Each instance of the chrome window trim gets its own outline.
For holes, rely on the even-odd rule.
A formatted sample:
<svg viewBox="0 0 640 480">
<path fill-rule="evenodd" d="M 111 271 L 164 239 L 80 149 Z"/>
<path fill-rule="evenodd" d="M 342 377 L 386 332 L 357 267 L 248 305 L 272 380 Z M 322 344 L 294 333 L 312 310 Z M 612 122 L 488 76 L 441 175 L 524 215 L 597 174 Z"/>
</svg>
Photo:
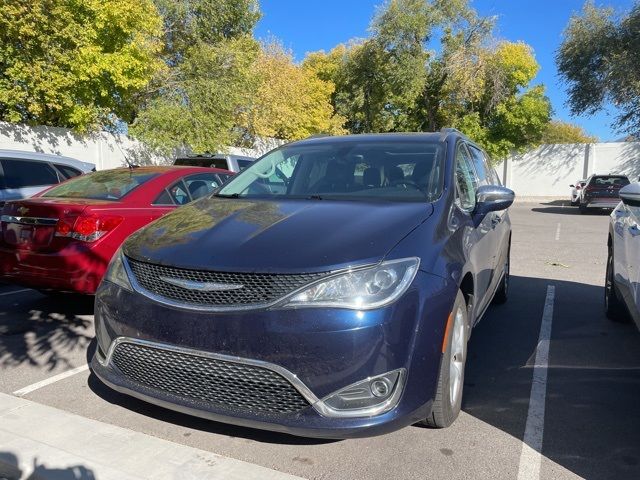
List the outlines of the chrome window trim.
<svg viewBox="0 0 640 480">
<path fill-rule="evenodd" d="M 369 264 L 351 268 L 347 268 L 340 270 L 326 272 L 326 276 L 306 284 L 289 293 L 284 296 L 267 303 L 244 305 L 218 306 L 204 305 L 199 305 L 175 301 L 156 294 L 146 289 L 138 283 L 134 273 L 131 269 L 126 255 L 122 255 L 122 261 L 126 272 L 133 290 L 147 297 L 156 302 L 173 307 L 190 310 L 212 312 L 245 311 L 270 308 L 284 303 L 288 299 L 316 284 L 347 273 L 370 268 L 380 264 Z M 296 306 L 287 308 L 311 308 L 313 307 Z"/>
<path fill-rule="evenodd" d="M 369 417 L 387 412 L 395 406 L 402 395 L 407 370 L 403 368 L 393 371 L 400 371 L 397 386 L 392 396 L 383 403 L 365 409 L 343 410 L 337 410 L 329 406 L 315 395 L 297 376 L 282 366 L 265 361 L 209 352 L 129 337 L 121 336 L 114 339 L 111 343 L 105 357 L 101 358 L 96 350 L 96 358 L 103 367 L 110 368 L 112 357 L 117 346 L 124 343 L 130 343 L 157 349 L 217 360 L 259 367 L 275 372 L 285 378 L 309 403 L 319 414 L 326 417 L 341 418 Z M 328 398 L 347 387 L 343 387 L 323 398 Z"/>
<path fill-rule="evenodd" d="M 0 221 L 7 223 L 30 225 L 55 226 L 58 222 L 57 218 L 28 217 L 8 215 L 1 215 Z"/>
</svg>

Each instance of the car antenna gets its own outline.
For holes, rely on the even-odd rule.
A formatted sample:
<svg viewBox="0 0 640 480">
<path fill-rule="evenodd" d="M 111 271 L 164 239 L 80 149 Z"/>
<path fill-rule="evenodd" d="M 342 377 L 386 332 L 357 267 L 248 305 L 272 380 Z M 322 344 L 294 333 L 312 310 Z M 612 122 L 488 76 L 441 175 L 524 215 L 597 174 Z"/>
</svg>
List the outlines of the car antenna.
<svg viewBox="0 0 640 480">
<path fill-rule="evenodd" d="M 116 145 L 120 151 L 130 171 L 132 172 L 134 168 L 139 168 L 139 165 L 133 164 L 125 153 L 120 146 L 119 142 L 116 141 Z"/>
</svg>

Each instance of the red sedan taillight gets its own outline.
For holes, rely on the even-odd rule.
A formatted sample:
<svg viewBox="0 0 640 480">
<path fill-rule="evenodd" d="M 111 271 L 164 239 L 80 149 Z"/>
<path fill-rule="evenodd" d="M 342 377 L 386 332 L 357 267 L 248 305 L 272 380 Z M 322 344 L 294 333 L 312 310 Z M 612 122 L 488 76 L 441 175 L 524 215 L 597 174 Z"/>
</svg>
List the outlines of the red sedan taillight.
<svg viewBox="0 0 640 480">
<path fill-rule="evenodd" d="M 88 215 L 83 215 L 79 216 L 75 219 L 61 219 L 56 226 L 55 236 L 60 237 L 67 237 L 86 242 L 92 242 L 97 240 L 110 231 L 114 229 L 123 221 L 123 217 L 111 215 L 97 215 L 92 214 Z"/>
</svg>

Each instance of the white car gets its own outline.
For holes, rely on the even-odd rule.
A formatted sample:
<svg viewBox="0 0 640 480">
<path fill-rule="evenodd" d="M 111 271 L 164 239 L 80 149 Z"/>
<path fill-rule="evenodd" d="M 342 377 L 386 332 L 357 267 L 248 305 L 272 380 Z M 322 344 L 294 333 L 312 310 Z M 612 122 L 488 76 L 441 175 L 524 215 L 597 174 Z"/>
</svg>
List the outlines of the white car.
<svg viewBox="0 0 640 480">
<path fill-rule="evenodd" d="M 578 180 L 575 184 L 571 184 L 570 187 L 572 188 L 571 193 L 571 206 L 576 206 L 579 204 L 581 191 L 586 184 L 586 179 L 581 179 L 583 180 Z"/>
<path fill-rule="evenodd" d="M 27 198 L 43 190 L 52 185 L 59 183 L 75 176 L 95 170 L 95 164 L 80 161 L 72 158 L 49 154 L 14 150 L 0 150 L 0 206 L 2 206 L 6 201 Z"/>
<path fill-rule="evenodd" d="M 608 242 L 608 256 L 605 286 L 605 307 L 607 316 L 613 320 L 624 321 L 631 317 L 640 330 L 640 182 L 624 186 L 619 192 L 621 201 L 611 214 Z"/>
<path fill-rule="evenodd" d="M 173 165 L 206 167 L 210 167 L 228 170 L 235 173 L 240 172 L 252 164 L 255 160 L 255 158 L 246 156 L 223 154 L 194 154 L 176 158 Z"/>
</svg>

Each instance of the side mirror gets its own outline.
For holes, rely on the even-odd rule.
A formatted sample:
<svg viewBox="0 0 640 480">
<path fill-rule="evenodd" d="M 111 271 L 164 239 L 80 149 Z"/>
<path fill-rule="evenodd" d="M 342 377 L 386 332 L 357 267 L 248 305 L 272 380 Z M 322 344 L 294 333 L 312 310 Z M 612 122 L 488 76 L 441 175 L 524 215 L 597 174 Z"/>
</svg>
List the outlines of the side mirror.
<svg viewBox="0 0 640 480">
<path fill-rule="evenodd" d="M 575 188 L 575 185 L 571 184 L 569 185 L 571 188 Z"/>
<path fill-rule="evenodd" d="M 620 198 L 625 205 L 634 206 L 640 206 L 640 184 L 637 183 L 627 185 L 620 190 L 619 193 Z"/>
<path fill-rule="evenodd" d="M 515 198 L 515 193 L 510 189 L 502 186 L 492 185 L 485 185 L 487 186 L 482 186 L 477 189 L 475 214 L 479 216 L 483 216 L 490 212 L 504 210 L 511 206 Z"/>
</svg>

